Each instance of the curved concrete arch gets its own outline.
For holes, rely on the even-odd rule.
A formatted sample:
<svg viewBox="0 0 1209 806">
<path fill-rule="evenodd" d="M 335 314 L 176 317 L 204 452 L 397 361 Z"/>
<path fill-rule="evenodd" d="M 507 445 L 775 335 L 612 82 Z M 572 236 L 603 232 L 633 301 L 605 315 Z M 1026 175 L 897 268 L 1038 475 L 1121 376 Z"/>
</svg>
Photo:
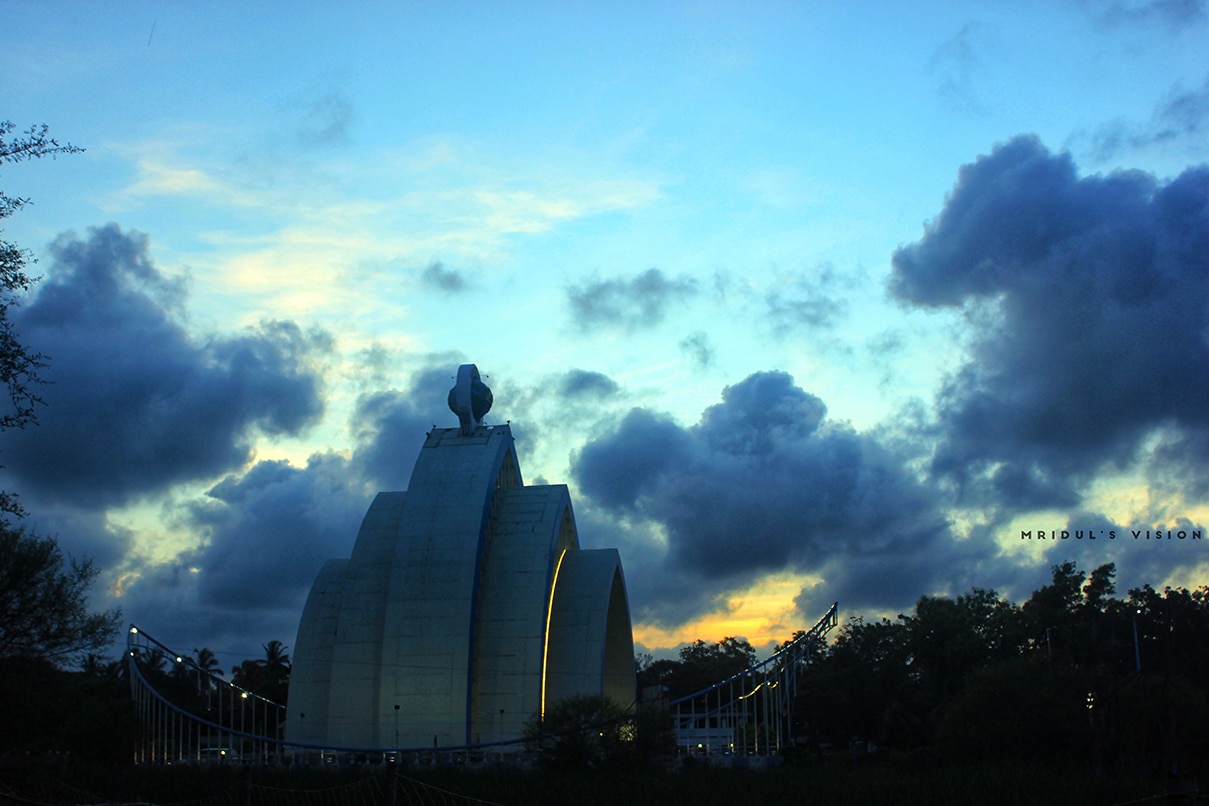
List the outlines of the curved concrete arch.
<svg viewBox="0 0 1209 806">
<path fill-rule="evenodd" d="M 634 701 L 635 683 L 631 621 L 619 553 L 614 549 L 569 552 L 560 569 L 551 612 L 547 682 L 547 706 L 564 698 L 580 695 L 607 696 L 626 708 Z"/>
<path fill-rule="evenodd" d="M 381 661 L 381 643 L 391 560 L 396 552 L 397 535 L 406 500 L 406 492 L 385 492 L 377 494 L 362 522 L 353 551 L 339 579 L 331 578 L 325 587 L 313 586 L 294 647 L 294 667 L 291 672 L 291 692 L 316 690 L 290 711 L 288 717 L 307 712 L 310 722 L 299 715 L 298 721 L 307 733 L 329 737 L 327 741 L 345 743 L 361 738 L 375 724 L 380 676 L 374 672 Z M 317 614 L 327 611 L 335 622 L 331 627 L 310 625 L 312 603 L 318 595 L 328 603 L 317 606 Z M 313 656 L 329 658 L 325 682 L 322 667 L 309 668 Z M 317 637 L 308 640 L 307 632 Z"/>
<path fill-rule="evenodd" d="M 471 742 L 473 713 L 470 708 L 475 659 L 473 649 L 478 614 L 476 596 L 484 551 L 489 539 L 492 503 L 502 490 L 496 488 L 502 469 L 518 465 L 509 427 L 480 427 L 468 436 L 455 429 L 432 431 L 422 449 L 413 471 L 400 529 L 401 543 L 406 541 L 406 552 L 397 552 L 391 572 L 382 649 L 382 690 L 379 705 L 379 723 L 392 729 L 396 711 L 402 727 L 399 739 L 410 746 L 453 745 Z M 379 735 L 378 742 L 393 740 L 391 736 Z"/>
<path fill-rule="evenodd" d="M 299 703 L 307 703 L 308 711 L 299 709 L 294 733 L 298 741 L 307 742 L 318 738 L 319 728 L 328 724 L 333 654 L 338 627 L 348 560 L 327 560 L 318 575 L 304 609 L 296 642 L 290 691 Z M 312 720 L 309 724 L 305 721 L 308 714 Z M 308 730 L 308 726 L 315 726 L 315 730 Z"/>
<path fill-rule="evenodd" d="M 520 735 L 526 720 L 539 711 L 543 689 L 549 597 L 559 556 L 564 551 L 579 548 L 569 493 L 564 485 L 512 488 L 503 495 L 493 521 L 477 595 L 479 616 L 476 634 L 474 697 L 470 707 L 480 722 L 471 742 L 500 741 Z"/>
</svg>

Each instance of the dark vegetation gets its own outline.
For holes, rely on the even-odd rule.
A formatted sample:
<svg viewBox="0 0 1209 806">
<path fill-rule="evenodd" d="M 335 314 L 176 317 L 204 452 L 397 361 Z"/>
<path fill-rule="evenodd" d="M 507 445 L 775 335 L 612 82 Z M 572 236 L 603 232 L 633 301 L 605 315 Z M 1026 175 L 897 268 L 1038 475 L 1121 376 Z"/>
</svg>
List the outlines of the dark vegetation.
<svg viewBox="0 0 1209 806">
<path fill-rule="evenodd" d="M 1052 580 L 1019 607 L 990 591 L 976 590 L 955 598 L 921 597 L 912 614 L 874 621 L 852 620 L 805 675 L 800 711 L 811 716 L 804 732 L 836 741 L 851 736 L 871 739 L 883 747 L 944 761 L 969 763 L 1008 759 L 1065 769 L 1090 769 L 1106 775 L 1160 773 L 1175 768 L 1204 775 L 1209 739 L 1202 728 L 1209 713 L 1209 589 L 1156 591 L 1149 586 L 1129 591 L 1128 598 L 1114 598 L 1114 565 L 1103 565 L 1086 575 L 1071 562 L 1053 568 Z"/>
<path fill-rule="evenodd" d="M 911 613 L 873 620 L 853 617 L 819 650 L 803 673 L 794 711 L 794 754 L 805 760 L 846 753 L 854 739 L 883 753 L 904 754 L 933 763 L 971 763 L 1016 761 L 1062 769 L 1083 769 L 1106 775 L 1163 773 L 1175 767 L 1204 775 L 1209 752 L 1209 668 L 1209 588 L 1155 590 L 1147 585 L 1116 598 L 1112 563 L 1085 573 L 1070 562 L 1053 567 L 1051 580 L 1020 606 L 989 590 L 975 589 L 955 597 L 922 596 Z M 750 656 L 745 641 L 730 638 L 716 644 L 685 646 L 678 661 L 640 659 L 639 687 L 663 686 L 672 700 L 744 668 Z"/>
<path fill-rule="evenodd" d="M 982 806 L 1033 804 L 1113 804 L 1141 800 L 1165 802 L 1166 781 L 1123 780 L 1031 767 L 1015 762 L 940 769 L 894 760 L 857 767 L 822 765 L 757 772 L 698 767 L 674 773 L 623 771 L 536 774 L 522 771 L 400 770 L 396 804 L 506 804 L 510 806 L 588 806 L 757 803 L 830 805 L 869 804 L 978 804 Z M 3 790 L 6 785 L 28 797 L 13 803 L 245 803 L 251 806 L 389 804 L 389 771 L 379 764 L 377 769 L 342 770 L 287 770 L 270 768 L 99 768 L 82 775 L 48 768 L 0 771 L 0 804 L 7 804 Z"/>
<path fill-rule="evenodd" d="M 1190 789 L 1209 772 L 1209 590 L 1139 588 L 1116 598 L 1112 563 L 1085 573 L 1069 562 L 1053 567 L 1051 580 L 1019 606 L 992 591 L 977 589 L 955 597 L 922 596 L 911 613 L 873 620 L 851 618 L 802 672 L 800 693 L 794 704 L 793 745 L 782 751 L 783 767 L 764 773 L 720 768 L 699 757 L 680 760 L 676 774 L 651 775 L 676 756 L 667 714 L 654 707 L 623 716 L 593 698 L 567 702 L 530 727 L 530 741 L 540 765 L 555 775 L 536 787 L 582 786 L 575 802 L 723 802 L 743 795 L 790 803 L 808 791 L 812 802 L 1116 803 Z M 728 638 L 714 644 L 699 642 L 682 648 L 678 660 L 639 658 L 639 690 L 662 690 L 668 700 L 681 697 L 746 668 L 755 656 L 744 639 Z M 507 802 L 558 802 L 532 793 Z M 588 779 L 609 795 L 594 798 Z"/>
<path fill-rule="evenodd" d="M 793 730 L 796 744 L 784 750 L 782 767 L 764 772 L 721 769 L 700 758 L 677 760 L 667 713 L 655 706 L 630 713 L 593 697 L 564 702 L 530 725 L 530 749 L 543 774 L 496 769 L 489 761 L 472 772 L 458 764 L 403 768 L 407 780 L 495 803 L 713 803 L 744 795 L 792 802 L 795 792 L 810 791 L 812 802 L 1040 802 L 1113 803 L 1153 795 L 1205 776 L 1209 741 L 1202 727 L 1209 721 L 1209 590 L 1139 588 L 1115 598 L 1112 564 L 1085 574 L 1070 562 L 1054 567 L 1051 580 L 1020 606 L 982 589 L 952 598 L 922 597 L 911 612 L 892 619 L 851 618 L 803 671 Z M 46 658 L 6 657 L 0 677 L 0 784 L 27 795 L 63 784 L 104 797 L 178 802 L 220 793 L 362 786 L 384 793 L 386 766 L 359 768 L 137 768 L 130 765 L 132 741 L 139 727 L 131 716 L 125 666 L 85 655 L 79 671 L 68 671 Z M 678 660 L 640 659 L 639 682 L 662 687 L 673 697 L 745 668 L 753 654 L 746 641 L 733 638 L 683 647 Z M 289 658 L 280 642 L 267 643 L 264 656 L 234 665 L 233 681 L 267 697 L 288 681 Z M 218 670 L 212 651 L 198 648 L 186 664 L 146 657 L 141 668 L 164 694 L 197 688 L 185 666 Z"/>
</svg>

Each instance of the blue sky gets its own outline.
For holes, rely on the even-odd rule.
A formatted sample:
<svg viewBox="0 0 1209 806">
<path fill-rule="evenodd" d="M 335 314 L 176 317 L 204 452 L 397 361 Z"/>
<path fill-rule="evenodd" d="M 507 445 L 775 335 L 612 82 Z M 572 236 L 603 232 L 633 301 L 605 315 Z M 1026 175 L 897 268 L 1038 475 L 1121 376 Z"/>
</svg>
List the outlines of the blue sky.
<svg viewBox="0 0 1209 806">
<path fill-rule="evenodd" d="M 1198 586 L 1209 581 L 1208 543 L 1134 541 L 1132 530 L 1201 526 L 1207 518 L 1209 199 L 1209 9 L 1194 0 L 1041 3 L 325 4 L 2 3 L 0 120 L 42 124 L 86 153 L 3 168 L 1 187 L 34 203 L 5 223 L 5 237 L 33 251 L 44 280 L 13 316 L 24 339 L 51 357 L 39 427 L 0 437 L 6 480 L 32 513 L 29 522 L 104 569 L 96 598 L 174 647 L 211 646 L 233 664 L 273 638 L 292 643 L 302 602 L 323 559 L 346 555 L 374 491 L 403 488 L 425 430 L 454 422 L 443 401 L 459 362 L 476 362 L 496 394 L 491 420 L 513 422 L 525 479 L 570 484 L 583 543 L 621 548 L 639 642 L 650 651 L 738 633 L 763 646 L 811 623 L 835 599 L 847 613 L 901 613 L 920 595 L 990 587 L 1023 600 L 1057 562 L 1117 563 L 1119 592 L 1143 583 Z M 1021 542 L 1020 531 L 1072 528 L 1105 535 L 1091 544 Z"/>
</svg>

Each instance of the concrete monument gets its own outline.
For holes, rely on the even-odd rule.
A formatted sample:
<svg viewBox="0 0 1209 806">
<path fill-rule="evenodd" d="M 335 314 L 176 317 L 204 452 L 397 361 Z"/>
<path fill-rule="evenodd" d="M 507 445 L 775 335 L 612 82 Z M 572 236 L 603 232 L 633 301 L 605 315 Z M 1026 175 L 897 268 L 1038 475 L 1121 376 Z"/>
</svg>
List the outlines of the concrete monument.
<svg viewBox="0 0 1209 806">
<path fill-rule="evenodd" d="M 328 560 L 316 578 L 303 612 L 294 649 L 286 733 L 287 741 L 334 748 L 378 749 L 452 747 L 517 739 L 526 721 L 562 698 L 580 694 L 604 695 L 627 707 L 634 699 L 633 639 L 626 590 L 619 554 L 615 549 L 581 550 L 567 486 L 523 484 L 509 425 L 484 425 L 493 398 L 474 365 L 462 365 L 448 399 L 460 427 L 429 432 L 405 492 L 379 492 L 365 516 L 350 558 Z"/>
</svg>

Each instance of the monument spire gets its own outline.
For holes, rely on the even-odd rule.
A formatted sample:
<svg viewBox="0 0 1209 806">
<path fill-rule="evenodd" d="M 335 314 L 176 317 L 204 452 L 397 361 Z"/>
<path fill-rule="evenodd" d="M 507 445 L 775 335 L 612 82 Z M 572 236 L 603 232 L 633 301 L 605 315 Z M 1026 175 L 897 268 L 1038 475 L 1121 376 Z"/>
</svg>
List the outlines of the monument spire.
<svg viewBox="0 0 1209 806">
<path fill-rule="evenodd" d="M 455 386 L 450 390 L 447 401 L 449 408 L 458 416 L 462 435 L 471 435 L 482 422 L 483 418 L 492 406 L 493 398 L 491 390 L 482 381 L 476 365 L 472 364 L 459 365 Z"/>
</svg>

